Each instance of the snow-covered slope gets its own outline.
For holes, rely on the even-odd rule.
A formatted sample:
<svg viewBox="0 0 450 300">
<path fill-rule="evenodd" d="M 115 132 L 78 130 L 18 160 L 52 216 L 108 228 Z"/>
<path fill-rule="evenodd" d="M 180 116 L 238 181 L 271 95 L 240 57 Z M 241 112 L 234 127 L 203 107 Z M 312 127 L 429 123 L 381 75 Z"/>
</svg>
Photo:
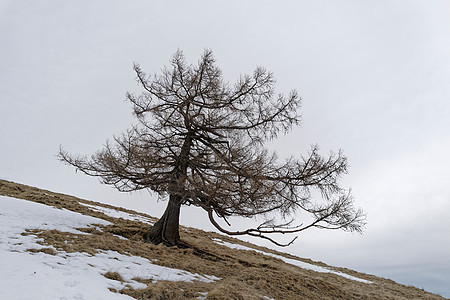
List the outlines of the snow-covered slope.
<svg viewBox="0 0 450 300">
<path fill-rule="evenodd" d="M 27 235 L 22 234 L 32 229 L 47 230 L 54 230 L 79 234 L 85 234 L 75 228 L 112 224 L 105 220 L 84 215 L 64 209 L 59 209 L 46 205 L 8 197 L 0 196 L 0 281 L 2 288 L 0 288 L 0 299 L 32 299 L 36 300 L 61 299 L 134 299 L 128 296 L 112 292 L 108 289 L 120 290 L 127 285 L 137 289 L 146 287 L 146 285 L 131 279 L 137 277 L 145 279 L 177 281 L 191 281 L 195 280 L 209 282 L 219 279 L 213 276 L 204 276 L 181 270 L 159 266 L 142 257 L 124 255 L 114 251 L 102 251 L 94 256 L 87 253 L 68 253 L 54 249 L 54 255 L 30 250 L 41 250 L 50 248 L 40 245 L 35 235 L 31 234 Z M 108 272 L 119 272 L 126 282 L 109 279 L 102 275 Z"/>
<path fill-rule="evenodd" d="M 276 299 L 444 299 L 438 296 L 413 287 L 401 285 L 389 280 L 347 269 L 334 267 L 251 244 L 226 236 L 193 228 L 179 227 L 184 247 L 170 247 L 146 243 L 142 236 L 156 220 L 145 214 L 11 182 L 0 180 L 0 196 L 0 210 L 0 300 L 33 299 L 171 299 L 247 299 L 251 300 Z"/>
</svg>

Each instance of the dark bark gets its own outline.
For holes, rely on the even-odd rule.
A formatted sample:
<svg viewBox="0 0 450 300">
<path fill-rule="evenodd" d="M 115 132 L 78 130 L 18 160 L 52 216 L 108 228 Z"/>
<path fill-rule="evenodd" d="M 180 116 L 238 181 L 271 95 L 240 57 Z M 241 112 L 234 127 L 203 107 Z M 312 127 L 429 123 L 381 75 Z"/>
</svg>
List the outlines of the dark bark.
<svg viewBox="0 0 450 300">
<path fill-rule="evenodd" d="M 167 207 L 162 217 L 152 226 L 151 230 L 147 233 L 145 237 L 147 241 L 154 244 L 158 244 L 163 243 L 169 246 L 173 246 L 177 245 L 180 241 L 179 228 L 179 219 L 181 203 L 181 196 L 170 195 Z"/>
</svg>

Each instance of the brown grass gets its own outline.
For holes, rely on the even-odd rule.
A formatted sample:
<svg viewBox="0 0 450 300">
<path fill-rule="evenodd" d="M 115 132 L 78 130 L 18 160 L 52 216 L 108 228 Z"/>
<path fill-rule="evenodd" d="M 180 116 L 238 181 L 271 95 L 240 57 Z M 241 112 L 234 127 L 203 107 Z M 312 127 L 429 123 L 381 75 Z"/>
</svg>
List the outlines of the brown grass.
<svg viewBox="0 0 450 300">
<path fill-rule="evenodd" d="M 79 204 L 84 203 L 111 208 L 135 214 L 147 215 L 124 209 L 80 199 L 70 196 L 6 181 L 0 180 L 0 194 L 28 200 L 70 210 L 110 221 L 114 225 L 100 226 L 101 230 L 92 227 L 78 229 L 90 235 L 75 234 L 53 230 L 29 230 L 22 234 L 30 234 L 41 238 L 42 249 L 29 249 L 30 252 L 41 252 L 54 255 L 54 249 L 67 252 L 85 252 L 93 255 L 100 250 L 114 250 L 123 254 L 140 256 L 152 260 L 156 259 L 155 264 L 185 270 L 189 272 L 216 276 L 222 279 L 212 283 L 194 282 L 175 282 L 143 280 L 138 278 L 136 280 L 147 284 L 147 288 L 140 290 L 126 288 L 118 292 L 140 299 L 194 299 L 208 292 L 207 299 L 268 299 L 266 297 L 277 299 L 430 299 L 445 299 L 437 295 L 431 294 L 417 288 L 398 284 L 390 280 L 341 268 L 334 269 L 354 276 L 372 281 L 371 285 L 350 280 L 334 274 L 319 273 L 289 265 L 278 259 L 250 251 L 235 250 L 213 242 L 211 238 L 216 238 L 232 243 L 237 244 L 327 267 L 325 263 L 315 262 L 250 244 L 225 236 L 192 228 L 181 227 L 180 237 L 186 244 L 187 248 L 168 247 L 161 245 L 155 245 L 144 242 L 143 235 L 151 226 L 140 222 L 113 218 Z M 103 275 L 109 279 L 124 281 L 118 272 L 108 272 Z M 127 238 L 121 240 L 117 235 Z"/>
<path fill-rule="evenodd" d="M 39 249 L 27 249 L 28 252 L 35 253 L 42 253 L 40 252 L 51 255 L 56 255 L 56 253 L 54 249 L 52 248 L 43 248 Z"/>
<path fill-rule="evenodd" d="M 115 272 L 113 272 L 109 271 L 102 275 L 105 277 L 109 279 L 118 281 L 123 282 L 124 282 L 124 280 L 120 274 L 121 273 Z"/>
</svg>

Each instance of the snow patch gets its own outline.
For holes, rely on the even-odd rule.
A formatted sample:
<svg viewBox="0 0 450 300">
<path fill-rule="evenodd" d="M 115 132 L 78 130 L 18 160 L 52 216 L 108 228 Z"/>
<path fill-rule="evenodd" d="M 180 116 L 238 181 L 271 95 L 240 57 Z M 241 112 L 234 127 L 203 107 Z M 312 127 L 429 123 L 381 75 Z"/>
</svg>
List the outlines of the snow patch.
<svg viewBox="0 0 450 300">
<path fill-rule="evenodd" d="M 231 248 L 240 250 L 253 251 L 276 258 L 282 260 L 286 263 L 297 266 L 301 268 L 323 273 L 330 273 L 334 274 L 356 281 L 364 283 L 370 284 L 373 282 L 363 279 L 359 278 L 340 272 L 328 269 L 329 268 L 322 267 L 304 262 L 295 259 L 291 259 L 278 255 L 273 254 L 236 244 L 229 243 L 218 239 L 213 239 L 214 242 Z"/>
<path fill-rule="evenodd" d="M 102 251 L 93 256 L 86 253 L 67 253 L 51 247 L 39 245 L 38 240 L 34 235 L 20 235 L 27 229 L 56 230 L 78 234 L 83 233 L 75 229 L 92 226 L 91 224 L 109 225 L 111 222 L 63 209 L 59 209 L 38 203 L 8 197 L 0 196 L 0 281 L 5 288 L 0 290 L 0 299 L 123 299 L 133 299 L 129 296 L 110 292 L 109 288 L 119 290 L 127 286 L 137 289 L 147 287 L 132 278 L 150 279 L 154 281 L 162 280 L 179 281 L 199 281 L 210 282 L 221 279 L 213 276 L 195 274 L 182 270 L 169 268 L 156 265 L 146 258 L 121 254 L 115 251 Z M 109 279 L 103 276 L 107 272 L 118 272 L 123 278 L 124 282 Z M 55 255 L 51 255 L 40 252 L 34 253 L 28 252 L 27 249 L 41 249 L 50 248 L 55 251 Z"/>
<path fill-rule="evenodd" d="M 153 224 L 154 222 L 153 220 L 147 217 L 135 214 L 132 214 L 114 209 L 106 208 L 106 207 L 91 205 L 80 202 L 78 203 L 82 205 L 88 207 L 92 210 L 98 212 L 104 213 L 104 214 L 114 218 L 120 218 L 129 220 L 142 222 L 144 223 Z"/>
<path fill-rule="evenodd" d="M 207 295 L 208 295 L 208 292 L 199 292 L 201 293 L 197 293 L 201 295 L 202 296 L 199 296 L 195 299 L 204 300 L 205 300 Z"/>
</svg>

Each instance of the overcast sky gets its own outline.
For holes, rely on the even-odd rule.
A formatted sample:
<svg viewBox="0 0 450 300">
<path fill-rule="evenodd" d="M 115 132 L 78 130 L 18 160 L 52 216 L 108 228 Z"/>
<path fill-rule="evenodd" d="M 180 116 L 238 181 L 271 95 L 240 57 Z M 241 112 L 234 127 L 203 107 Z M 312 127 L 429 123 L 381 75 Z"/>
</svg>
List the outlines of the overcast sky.
<svg viewBox="0 0 450 300">
<path fill-rule="evenodd" d="M 123 194 L 60 163 L 55 157 L 61 143 L 69 152 L 91 154 L 100 148 L 106 140 L 128 128 L 133 121 L 129 104 L 124 101 L 126 91 L 138 91 L 132 69 L 133 62 L 139 62 L 147 73 L 158 73 L 178 47 L 195 64 L 205 48 L 212 49 L 226 79 L 232 82 L 242 73 L 251 73 L 257 65 L 273 71 L 280 93 L 297 88 L 302 98 L 303 125 L 271 146 L 282 155 L 300 155 L 317 142 L 324 154 L 342 148 L 350 161 L 349 173 L 343 180 L 344 185 L 352 188 L 356 203 L 368 213 L 368 226 L 362 236 L 342 232 L 310 231 L 301 235 L 294 245 L 282 250 L 301 256 L 382 276 L 450 296 L 450 187 L 448 173 L 450 162 L 450 0 L 359 1 L 316 0 L 304 1 L 30 1 L 0 0 L 0 178 L 139 210 L 158 216 L 162 214 L 166 203 L 156 203 L 147 192 Z M 182 209 L 181 224 L 212 230 L 201 211 L 191 208 Z"/>
</svg>

